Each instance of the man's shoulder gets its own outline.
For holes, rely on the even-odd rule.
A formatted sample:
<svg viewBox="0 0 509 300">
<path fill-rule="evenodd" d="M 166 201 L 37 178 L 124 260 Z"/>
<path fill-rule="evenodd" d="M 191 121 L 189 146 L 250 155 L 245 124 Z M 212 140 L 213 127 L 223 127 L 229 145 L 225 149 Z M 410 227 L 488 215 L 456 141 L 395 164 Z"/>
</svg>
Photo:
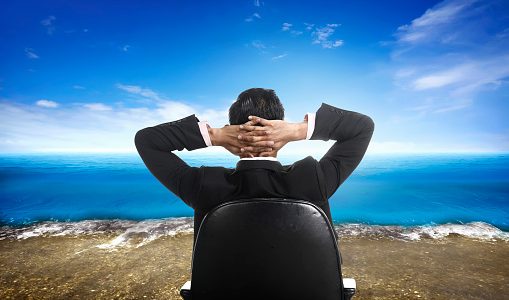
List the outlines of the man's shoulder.
<svg viewBox="0 0 509 300">
<path fill-rule="evenodd" d="M 317 161 L 313 156 L 309 155 L 299 160 L 294 162 L 293 164 L 311 163 L 317 163 Z"/>
<path fill-rule="evenodd" d="M 229 171 L 234 170 L 234 168 L 219 166 L 207 166 L 203 165 L 199 167 L 200 169 L 210 171 Z"/>
<path fill-rule="evenodd" d="M 296 168 L 294 167 L 310 166 L 314 166 L 319 162 L 312 156 L 310 155 L 296 161 L 291 164 L 287 164 L 283 165 L 285 169 Z"/>
</svg>

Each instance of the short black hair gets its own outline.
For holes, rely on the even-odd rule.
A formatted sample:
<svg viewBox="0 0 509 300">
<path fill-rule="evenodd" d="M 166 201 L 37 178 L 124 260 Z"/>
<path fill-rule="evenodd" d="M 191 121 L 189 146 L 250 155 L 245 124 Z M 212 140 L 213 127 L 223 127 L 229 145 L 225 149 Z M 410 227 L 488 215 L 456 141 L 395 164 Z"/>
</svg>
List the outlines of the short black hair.
<svg viewBox="0 0 509 300">
<path fill-rule="evenodd" d="M 284 108 L 274 90 L 262 88 L 251 88 L 240 93 L 236 101 L 231 106 L 229 110 L 229 117 L 230 125 L 239 125 L 247 122 L 250 115 L 255 115 L 262 118 L 272 120 L 284 120 Z"/>
</svg>

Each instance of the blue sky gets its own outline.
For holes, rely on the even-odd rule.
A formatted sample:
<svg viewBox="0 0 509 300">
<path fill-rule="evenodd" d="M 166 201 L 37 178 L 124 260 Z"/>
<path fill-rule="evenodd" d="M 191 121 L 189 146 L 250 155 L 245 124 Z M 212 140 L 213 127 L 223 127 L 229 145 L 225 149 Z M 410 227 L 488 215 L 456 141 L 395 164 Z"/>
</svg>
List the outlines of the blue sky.
<svg viewBox="0 0 509 300">
<path fill-rule="evenodd" d="M 509 1 L 497 1 L 260 1 L 241 1 L 85 1 L 13 1 L 0 3 L 0 152 L 62 151 L 123 152 L 135 151 L 133 140 L 135 132 L 141 128 L 181 118 L 193 113 L 217 128 L 227 123 L 227 109 L 240 92 L 251 87 L 272 87 L 283 101 L 288 121 L 301 121 L 305 113 L 316 111 L 322 102 L 367 114 L 375 120 L 376 130 L 368 151 L 372 153 L 401 152 L 509 152 L 509 85 Z M 308 141 L 288 145 L 288 152 L 323 151 L 327 149 L 323 142 Z M 211 153 L 219 149 L 204 149 Z"/>
</svg>

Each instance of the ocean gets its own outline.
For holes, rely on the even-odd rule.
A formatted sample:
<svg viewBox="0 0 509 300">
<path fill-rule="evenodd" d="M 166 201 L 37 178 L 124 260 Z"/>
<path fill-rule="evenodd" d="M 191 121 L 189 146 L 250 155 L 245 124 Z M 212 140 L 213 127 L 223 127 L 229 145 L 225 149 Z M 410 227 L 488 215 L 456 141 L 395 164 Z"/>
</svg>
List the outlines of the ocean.
<svg viewBox="0 0 509 300">
<path fill-rule="evenodd" d="M 161 236 L 192 231 L 192 210 L 153 177 L 137 154 L 4 154 L 0 155 L 0 239 L 12 237 L 23 238 L 47 234 L 54 235 L 97 233 L 101 231 L 148 232 L 148 241 Z M 372 155 L 368 154 L 354 172 L 336 192 L 330 200 L 331 212 L 337 230 L 343 234 L 378 234 L 410 239 L 425 237 L 439 238 L 453 233 L 476 237 L 509 239 L 509 154 L 444 154 Z M 234 167 L 237 159 L 233 157 L 202 155 L 182 152 L 178 154 L 192 166 L 204 165 Z M 304 157 L 287 156 L 279 158 L 283 164 L 289 164 Z M 127 238 L 123 236 L 116 243 L 123 243 Z"/>
</svg>

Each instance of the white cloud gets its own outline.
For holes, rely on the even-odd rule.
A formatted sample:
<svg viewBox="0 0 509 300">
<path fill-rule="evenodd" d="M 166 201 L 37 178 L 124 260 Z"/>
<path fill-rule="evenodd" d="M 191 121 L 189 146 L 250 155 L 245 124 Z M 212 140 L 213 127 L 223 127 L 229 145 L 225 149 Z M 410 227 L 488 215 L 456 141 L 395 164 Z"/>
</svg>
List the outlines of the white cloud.
<svg viewBox="0 0 509 300">
<path fill-rule="evenodd" d="M 25 48 L 24 51 L 26 56 L 31 59 L 37 59 L 40 57 L 35 53 L 34 49 L 30 48 Z"/>
<path fill-rule="evenodd" d="M 498 85 L 501 79 L 509 76 L 509 54 L 493 59 L 483 59 L 473 62 L 468 62 L 459 63 L 446 69 L 445 68 L 437 72 L 427 74 L 417 77 L 413 82 L 414 89 L 419 90 L 433 89 L 445 87 L 448 87 L 452 95 L 463 95 L 479 89 L 479 88 L 490 84 L 494 86 Z"/>
<path fill-rule="evenodd" d="M 36 103 L 37 106 L 51 108 L 56 108 L 58 105 L 58 103 L 54 101 L 43 99 L 39 100 Z"/>
<path fill-rule="evenodd" d="M 291 33 L 292 35 L 297 36 L 303 34 L 303 32 L 299 30 L 296 30 L 292 29 L 293 25 L 293 24 L 285 22 L 285 23 L 282 24 L 282 26 L 281 30 L 283 31 L 287 31 Z"/>
<path fill-rule="evenodd" d="M 148 99 L 156 101 L 160 101 L 163 100 L 161 96 L 156 92 L 150 89 L 141 87 L 136 85 L 131 85 L 117 84 L 116 87 L 133 95 L 138 95 Z"/>
<path fill-rule="evenodd" d="M 398 69 L 394 74 L 395 77 L 398 78 L 405 78 L 410 76 L 414 74 L 415 73 L 415 69 L 409 68 L 400 68 L 402 69 Z"/>
<path fill-rule="evenodd" d="M 410 24 L 406 24 L 399 27 L 396 34 L 400 42 L 409 43 L 417 43 L 424 42 L 431 39 L 435 39 L 439 37 L 444 38 L 444 31 L 448 31 L 449 26 L 453 26 L 464 19 L 473 12 L 468 9 L 477 1 L 467 0 L 454 0 L 450 1 L 446 0 L 429 9 L 421 16 L 413 20 Z M 445 34 L 447 38 L 441 40 L 444 42 L 449 42 L 455 38 L 454 35 Z"/>
<path fill-rule="evenodd" d="M 176 119 L 180 116 L 186 116 L 194 113 L 201 119 L 219 123 L 220 124 L 224 124 L 228 123 L 228 118 L 223 118 L 228 115 L 227 109 L 223 110 L 209 109 L 197 106 L 192 106 L 179 101 L 171 100 L 148 88 L 144 88 L 137 85 L 129 85 L 117 84 L 116 87 L 133 95 L 135 95 L 147 100 L 152 104 L 155 104 L 155 108 L 150 109 L 156 112 L 156 115 L 159 115 L 167 119 Z"/>
<path fill-rule="evenodd" d="M 287 22 L 283 23 L 282 27 L 282 31 L 289 31 L 293 25 L 290 23 L 285 23 Z"/>
<path fill-rule="evenodd" d="M 341 46 L 345 43 L 344 42 L 343 40 L 330 40 L 329 38 L 334 34 L 335 30 L 341 24 L 327 24 L 326 26 L 318 28 L 315 28 L 312 34 L 314 38 L 312 43 L 321 45 L 324 48 L 336 48 Z"/>
<path fill-rule="evenodd" d="M 252 40 L 250 44 L 246 44 L 246 46 L 251 47 L 252 47 L 257 50 L 258 53 L 262 55 L 265 55 L 269 53 L 270 52 L 266 49 L 268 48 L 262 41 L 258 40 Z"/>
<path fill-rule="evenodd" d="M 41 21 L 41 24 L 46 28 L 47 34 L 51 35 L 54 33 L 55 29 L 54 22 L 56 19 L 56 17 L 51 15 Z"/>
<path fill-rule="evenodd" d="M 325 48 L 334 48 L 342 46 L 344 43 L 344 41 L 342 40 L 335 40 L 334 42 L 330 44 L 326 47 L 322 44 Z"/>
<path fill-rule="evenodd" d="M 86 88 L 80 85 L 73 85 L 73 89 L 81 90 L 85 90 Z"/>
<path fill-rule="evenodd" d="M 451 69 L 427 75 L 425 75 L 414 80 L 413 85 L 416 90 L 422 90 L 436 88 L 446 86 L 457 82 L 463 80 L 467 76 L 469 76 L 464 73 L 472 70 L 472 65 L 467 65 L 463 65 L 457 66 Z"/>
<path fill-rule="evenodd" d="M 374 140 L 371 141 L 366 152 L 372 154 L 392 154 L 440 154 L 440 153 L 444 154 L 448 153 L 452 154 L 467 153 L 494 153 L 505 152 L 509 145 L 509 140 L 507 136 L 495 135 L 483 135 L 473 134 L 471 135 L 467 135 L 463 138 L 473 141 L 482 141 L 484 142 L 479 144 L 469 143 L 460 143 L 452 145 L 444 143 L 415 142 L 399 141 L 385 141 L 381 142 Z"/>
<path fill-rule="evenodd" d="M 2 129 L 0 133 L 0 149 L 4 152 L 124 152 L 135 153 L 134 136 L 137 131 L 143 128 L 180 119 L 194 113 L 202 121 L 208 121 L 212 127 L 221 127 L 228 122 L 228 108 L 210 108 L 186 104 L 178 101 L 164 100 L 156 103 L 155 107 L 135 107 L 115 106 L 105 110 L 89 109 L 93 107 L 102 107 L 107 105 L 100 103 L 90 103 L 96 106 L 84 105 L 60 105 L 58 109 L 48 109 L 44 106 L 23 104 L 2 99 L 0 103 L 0 117 L 2 121 Z M 441 147 L 436 144 L 416 143 L 412 141 L 372 141 L 368 149 L 368 153 L 398 153 L 496 151 L 500 149 L 507 149 L 509 142 L 507 135 L 477 136 L 473 134 L 468 140 L 485 142 L 486 148 L 458 144 L 456 148 L 451 148 L 446 145 Z M 323 156 L 329 148 L 333 145 L 334 141 L 300 141 L 289 144 L 279 151 L 278 157 L 282 159 L 297 155 L 303 156 L 311 155 L 317 159 Z M 209 147 L 195 151 L 191 154 L 206 154 L 221 155 L 232 157 L 227 151 L 220 147 Z"/>
<path fill-rule="evenodd" d="M 412 107 L 407 108 L 406 111 L 416 112 L 418 114 L 414 116 L 408 115 L 405 117 L 400 117 L 393 120 L 397 123 L 401 121 L 414 121 L 423 117 L 429 114 L 433 114 L 450 112 L 460 110 L 470 106 L 473 102 L 472 99 L 467 97 L 463 98 L 453 98 L 446 96 L 440 96 L 438 97 L 429 97 L 425 98 L 422 102 Z"/>
<path fill-rule="evenodd" d="M 109 106 L 102 103 L 88 103 L 83 105 L 84 107 L 94 111 L 107 111 L 112 110 L 112 107 Z"/>
<path fill-rule="evenodd" d="M 74 105 L 59 105 L 59 109 L 47 109 L 47 104 L 55 101 L 39 102 L 46 104 L 30 105 L 4 100 L 0 102 L 0 117 L 2 121 L 2 129 L 0 133 L 0 149 L 4 152 L 23 152 L 48 151 L 73 152 L 77 151 L 88 152 L 135 152 L 134 141 L 134 136 L 137 131 L 143 128 L 179 119 L 194 114 L 202 121 L 208 121 L 212 127 L 221 127 L 228 122 L 228 109 L 214 109 L 186 104 L 178 101 L 165 100 L 157 101 L 153 107 L 129 107 L 119 106 L 111 107 L 101 103 L 93 103 Z M 218 149 L 204 149 L 204 152 L 213 152 Z M 150 90 L 141 88 L 134 91 Z"/>
<path fill-rule="evenodd" d="M 509 75 L 509 37 L 507 27 L 503 25 L 506 19 L 506 14 L 499 1 L 487 0 L 483 1 L 446 0 L 423 12 L 423 15 L 398 28 L 394 35 L 396 39 L 393 44 L 392 65 L 397 67 L 393 74 L 395 85 L 405 91 L 413 91 L 412 99 L 417 113 L 447 113 L 470 107 L 483 91 L 497 89 Z M 486 20 L 489 15 L 489 22 L 479 21 Z"/>
<path fill-rule="evenodd" d="M 263 5 L 265 3 L 259 0 L 254 0 L 254 6 L 259 7 Z"/>
<path fill-rule="evenodd" d="M 272 60 L 279 60 L 287 56 L 289 54 L 284 53 L 286 54 L 283 54 L 272 57 Z"/>
<path fill-rule="evenodd" d="M 261 15 L 258 13 L 253 13 L 253 14 L 244 20 L 247 22 L 251 22 L 255 20 L 256 19 L 261 19 Z"/>
<path fill-rule="evenodd" d="M 255 48 L 261 50 L 266 49 L 266 47 L 262 42 L 258 40 L 255 40 L 251 42 L 251 45 Z"/>
<path fill-rule="evenodd" d="M 252 41 L 251 45 L 256 48 L 259 49 L 265 49 L 266 47 L 261 41 L 257 40 L 253 41 Z"/>
<path fill-rule="evenodd" d="M 460 110 L 464 108 L 468 107 L 472 104 L 472 100 L 470 99 L 465 99 L 465 100 L 442 107 L 435 108 L 433 112 L 436 113 L 443 113 L 453 111 Z"/>
</svg>

